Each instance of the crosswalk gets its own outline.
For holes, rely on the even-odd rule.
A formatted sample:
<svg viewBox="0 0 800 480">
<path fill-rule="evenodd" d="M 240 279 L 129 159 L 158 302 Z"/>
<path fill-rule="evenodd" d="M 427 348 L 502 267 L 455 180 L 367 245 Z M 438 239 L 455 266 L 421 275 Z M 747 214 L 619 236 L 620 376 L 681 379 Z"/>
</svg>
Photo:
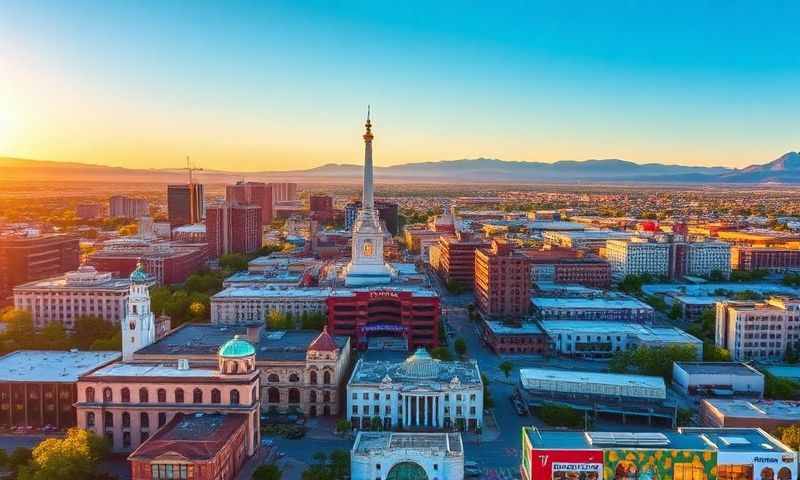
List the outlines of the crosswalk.
<svg viewBox="0 0 800 480">
<path fill-rule="evenodd" d="M 478 478 L 481 480 L 520 480 L 519 470 L 511 467 L 502 467 L 498 468 L 481 468 L 482 475 Z"/>
</svg>

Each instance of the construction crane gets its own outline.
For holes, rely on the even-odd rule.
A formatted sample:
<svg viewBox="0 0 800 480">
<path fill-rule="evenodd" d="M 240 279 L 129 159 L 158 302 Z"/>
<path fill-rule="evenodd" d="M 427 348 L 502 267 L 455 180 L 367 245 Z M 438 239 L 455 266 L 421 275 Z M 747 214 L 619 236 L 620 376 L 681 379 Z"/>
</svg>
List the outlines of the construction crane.
<svg viewBox="0 0 800 480">
<path fill-rule="evenodd" d="M 205 169 L 196 167 L 190 160 L 190 156 L 186 156 L 186 167 L 183 169 L 188 171 L 188 184 L 193 184 L 193 180 L 192 175 L 194 171 L 202 171 Z"/>
</svg>

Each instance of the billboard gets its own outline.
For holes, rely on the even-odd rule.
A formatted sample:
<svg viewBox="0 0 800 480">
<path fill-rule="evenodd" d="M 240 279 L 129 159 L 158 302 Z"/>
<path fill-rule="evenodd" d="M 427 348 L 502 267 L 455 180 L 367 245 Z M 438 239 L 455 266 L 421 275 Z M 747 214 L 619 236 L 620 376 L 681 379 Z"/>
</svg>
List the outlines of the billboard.
<svg viewBox="0 0 800 480">
<path fill-rule="evenodd" d="M 797 458 L 795 452 L 761 452 L 757 453 L 735 452 L 720 452 L 718 459 L 718 474 L 719 480 L 793 480 L 797 478 Z"/>
<path fill-rule="evenodd" d="M 522 461 L 530 461 L 530 468 L 533 480 L 602 480 L 603 470 L 603 450 L 551 450 L 533 449 L 529 458 Z"/>
<path fill-rule="evenodd" d="M 717 480 L 717 453 L 713 451 L 688 450 L 672 449 L 668 450 L 632 449 L 610 449 L 605 451 L 604 462 L 604 480 Z"/>
</svg>

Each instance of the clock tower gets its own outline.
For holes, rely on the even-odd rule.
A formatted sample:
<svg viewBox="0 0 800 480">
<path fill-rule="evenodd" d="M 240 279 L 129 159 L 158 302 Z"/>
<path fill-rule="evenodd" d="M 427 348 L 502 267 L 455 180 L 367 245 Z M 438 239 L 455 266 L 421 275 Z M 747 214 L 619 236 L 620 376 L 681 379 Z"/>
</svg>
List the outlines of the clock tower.
<svg viewBox="0 0 800 480">
<path fill-rule="evenodd" d="M 155 341 L 155 317 L 151 309 L 149 291 L 150 277 L 144 270 L 140 262 L 130 276 L 131 283 L 125 319 L 121 322 L 123 361 L 131 361 L 134 352 L 151 344 Z"/>
<path fill-rule="evenodd" d="M 346 270 L 345 286 L 365 286 L 386 284 L 391 282 L 394 276 L 393 271 L 384 261 L 383 243 L 384 233 L 374 207 L 374 192 L 372 146 L 373 137 L 369 108 L 363 137 L 365 144 L 365 157 L 363 179 L 363 191 L 362 206 L 355 221 L 353 229 L 351 261 Z"/>
</svg>

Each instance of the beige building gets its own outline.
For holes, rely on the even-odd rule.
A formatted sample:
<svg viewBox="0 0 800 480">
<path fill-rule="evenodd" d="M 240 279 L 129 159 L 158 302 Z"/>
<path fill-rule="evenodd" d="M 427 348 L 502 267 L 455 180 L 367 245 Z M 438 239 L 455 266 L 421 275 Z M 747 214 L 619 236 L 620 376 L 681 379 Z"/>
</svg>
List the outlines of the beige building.
<svg viewBox="0 0 800 480">
<path fill-rule="evenodd" d="M 215 363 L 217 349 L 236 335 L 254 344 L 256 351 L 255 365 L 260 373 L 261 405 L 262 410 L 283 412 L 296 411 L 312 416 L 321 415 L 338 415 L 341 407 L 341 400 L 351 365 L 350 338 L 311 330 L 264 331 L 263 322 L 251 326 L 237 325 L 185 324 L 174 330 L 167 336 L 136 352 L 133 358 L 134 362 L 156 364 L 176 361 L 180 358 L 184 358 L 194 365 L 206 365 Z"/>
<path fill-rule="evenodd" d="M 728 350 L 733 361 L 760 360 L 783 360 L 789 346 L 796 351 L 800 348 L 800 299 L 782 297 L 772 297 L 764 302 L 742 301 L 726 301 L 716 303 L 716 319 L 715 340 L 717 345 Z"/>
<path fill-rule="evenodd" d="M 669 275 L 670 245 L 666 243 L 658 243 L 636 238 L 628 240 L 608 240 L 606 244 L 605 255 L 611 267 L 613 278 L 621 279 L 629 275 L 638 275 L 649 274 L 656 277 L 665 277 Z"/>
</svg>

